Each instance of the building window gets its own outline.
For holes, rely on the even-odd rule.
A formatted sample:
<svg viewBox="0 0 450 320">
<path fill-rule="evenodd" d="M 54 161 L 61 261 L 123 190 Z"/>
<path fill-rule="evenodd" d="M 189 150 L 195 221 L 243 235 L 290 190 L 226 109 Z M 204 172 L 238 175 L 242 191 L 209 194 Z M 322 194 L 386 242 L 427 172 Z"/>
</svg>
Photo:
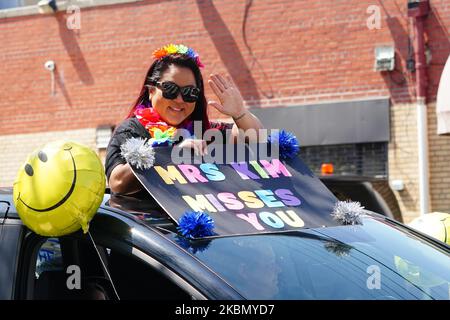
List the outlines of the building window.
<svg viewBox="0 0 450 320">
<path fill-rule="evenodd" d="M 375 179 L 387 179 L 388 175 L 388 149 L 387 142 L 379 142 L 375 143 L 342 144 L 338 145 L 308 146 L 301 148 L 300 156 L 303 160 L 316 175 L 321 176 L 321 164 L 328 163 L 333 164 L 335 176 L 342 176 L 365 177 Z"/>
<path fill-rule="evenodd" d="M 98 126 L 96 130 L 96 146 L 100 157 L 103 162 L 104 162 L 106 155 L 106 149 L 108 145 L 112 135 L 113 130 L 113 126 Z"/>
<path fill-rule="evenodd" d="M 20 7 L 27 6 L 33 6 L 38 4 L 39 0 L 3 0 L 1 1 L 0 2 L 0 9 L 7 9 Z"/>
</svg>

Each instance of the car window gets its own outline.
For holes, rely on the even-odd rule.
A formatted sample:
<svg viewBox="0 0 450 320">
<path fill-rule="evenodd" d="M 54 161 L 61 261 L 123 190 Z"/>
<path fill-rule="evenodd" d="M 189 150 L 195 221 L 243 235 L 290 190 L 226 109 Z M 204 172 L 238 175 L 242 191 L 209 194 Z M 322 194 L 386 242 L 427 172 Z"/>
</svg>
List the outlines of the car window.
<svg viewBox="0 0 450 320">
<path fill-rule="evenodd" d="M 383 263 L 387 267 L 405 280 L 405 286 L 417 288 L 420 291 L 419 298 L 450 299 L 450 256 L 449 251 L 437 246 L 430 242 L 418 237 L 407 231 L 401 226 L 395 225 L 383 220 L 381 223 L 373 219 L 364 219 L 364 226 L 356 226 L 352 228 L 356 231 L 350 233 L 346 232 L 342 232 L 342 228 L 331 228 L 324 233 L 340 241 L 351 244 L 354 249 L 367 255 L 376 258 L 379 264 Z"/>
<path fill-rule="evenodd" d="M 0 224 L 4 223 L 3 222 L 4 217 L 5 219 L 6 214 L 9 210 L 10 205 L 9 204 L 7 201 L 0 201 Z"/>
<path fill-rule="evenodd" d="M 59 238 L 49 238 L 40 242 L 35 259 L 35 267 L 32 272 L 34 273 L 32 298 L 39 300 L 102 300 L 115 299 L 114 292 L 109 280 L 105 275 L 97 252 L 106 252 L 105 248 L 98 246 L 94 248 L 91 242 L 87 241 L 86 237 L 75 237 L 67 236 Z"/>
<path fill-rule="evenodd" d="M 64 267 L 62 258 L 61 249 L 60 243 L 58 238 L 48 238 L 40 247 L 38 253 L 36 263 L 36 269 L 35 274 L 37 279 L 43 272 L 50 271 L 63 271 Z"/>
<path fill-rule="evenodd" d="M 374 299 L 391 300 L 428 299 L 449 299 L 450 279 L 450 255 L 417 238 L 371 219 L 366 219 L 363 226 L 345 226 L 273 235 L 260 235 L 241 237 L 220 238 L 204 242 L 202 246 L 198 243 L 190 252 L 221 276 L 246 298 L 251 299 Z"/>
<path fill-rule="evenodd" d="M 142 299 L 149 300 L 188 300 L 192 297 L 159 271 L 131 254 L 113 249 L 109 251 L 108 264 L 112 279 L 121 299 L 129 299 L 138 300 Z"/>
<path fill-rule="evenodd" d="M 18 250 L 20 247 L 22 233 L 21 232 L 22 225 L 11 224 L 13 225 L 0 225 L 0 300 L 13 298 L 14 292 L 14 287 L 17 282 L 17 270 L 20 264 L 17 258 L 19 253 Z"/>
</svg>

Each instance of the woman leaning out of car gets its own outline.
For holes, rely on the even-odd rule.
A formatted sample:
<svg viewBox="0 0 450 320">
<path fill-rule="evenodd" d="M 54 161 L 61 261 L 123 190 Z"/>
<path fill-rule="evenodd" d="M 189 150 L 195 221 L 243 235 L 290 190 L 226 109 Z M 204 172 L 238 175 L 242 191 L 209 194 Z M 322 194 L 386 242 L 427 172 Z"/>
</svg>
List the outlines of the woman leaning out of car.
<svg viewBox="0 0 450 320">
<path fill-rule="evenodd" d="M 178 129 L 182 128 L 192 133 L 191 138 L 185 139 L 179 143 L 179 147 L 192 148 L 198 154 L 204 155 L 206 151 L 206 141 L 196 138 L 193 133 L 195 125 L 200 125 L 203 134 L 210 129 L 220 130 L 224 135 L 227 130 L 231 131 L 231 143 L 239 136 L 239 129 L 245 130 L 252 129 L 258 130 L 263 128 L 258 118 L 244 107 L 243 99 L 239 90 L 229 75 L 211 74 L 207 82 L 219 100 L 206 102 L 203 79 L 200 70 L 203 66 L 198 55 L 194 50 L 183 45 L 174 45 L 170 44 L 156 50 L 153 54 L 154 60 L 147 73 L 139 95 L 132 107 L 127 117 L 115 130 L 108 146 L 105 164 L 105 168 L 109 185 L 113 194 L 134 195 L 143 191 L 141 185 L 134 175 L 130 166 L 121 154 L 121 145 L 128 139 L 132 137 L 150 139 L 154 137 L 155 128 L 162 128 L 162 132 L 168 128 Z M 207 106 L 212 106 L 225 115 L 232 117 L 235 123 L 225 123 L 209 121 L 207 111 Z"/>
</svg>

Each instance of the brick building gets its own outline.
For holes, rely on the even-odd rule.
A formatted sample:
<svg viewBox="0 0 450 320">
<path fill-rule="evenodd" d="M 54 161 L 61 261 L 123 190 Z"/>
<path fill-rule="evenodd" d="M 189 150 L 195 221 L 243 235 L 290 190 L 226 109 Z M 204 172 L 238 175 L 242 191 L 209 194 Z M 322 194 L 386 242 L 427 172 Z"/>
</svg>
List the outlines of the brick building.
<svg viewBox="0 0 450 320">
<path fill-rule="evenodd" d="M 419 213 L 415 74 L 407 69 L 407 62 L 412 56 L 413 25 L 407 15 L 407 0 L 339 0 L 335 1 L 305 0 L 174 0 L 98 0 L 57 2 L 59 10 L 55 13 L 40 14 L 34 1 L 7 0 L 0 4 L 0 83 L 0 186 L 11 186 L 19 167 L 28 153 L 44 143 L 59 138 L 76 140 L 102 152 L 105 146 L 102 137 L 123 118 L 138 93 L 149 65 L 153 49 L 169 42 L 188 44 L 199 52 L 206 67 L 203 71 L 204 77 L 213 72 L 228 72 L 239 86 L 248 106 L 255 109 L 263 119 L 293 111 L 301 124 L 310 111 L 342 107 L 343 123 L 322 117 L 315 125 L 332 121 L 336 128 L 348 126 L 344 118 L 368 121 L 368 126 L 376 129 L 376 123 L 366 119 L 375 108 L 386 120 L 380 131 L 387 132 L 363 140 L 357 131 L 350 140 L 332 141 L 333 132 L 325 132 L 324 141 L 303 143 L 309 159 L 323 156 L 325 150 L 348 154 L 352 150 L 363 150 L 357 161 L 367 167 L 370 160 L 381 167 L 372 176 L 371 185 L 384 198 L 395 215 L 407 222 Z M 431 11 L 425 21 L 428 84 L 427 99 L 431 211 L 450 211 L 450 170 L 447 159 L 450 154 L 450 137 L 436 135 L 435 100 L 440 77 L 450 50 L 450 2 L 446 0 L 431 0 Z M 388 72 L 374 72 L 375 51 L 376 46 L 391 46 L 396 50 L 395 70 Z M 403 180 L 404 190 L 393 191 L 388 184 L 394 180 Z M 52 60 L 57 64 L 53 74 L 44 68 L 44 62 Z M 381 107 L 375 107 L 379 101 L 387 101 L 389 108 Z M 364 103 L 369 114 L 358 112 Z M 370 156 L 371 152 L 380 155 L 375 162 Z M 373 22 L 378 11 L 382 20 Z M 211 110 L 211 117 L 222 117 Z M 212 97 L 212 92 L 208 87 L 207 96 Z M 304 141 L 314 141 L 312 136 Z M 295 117 L 289 123 L 295 125 Z M 358 113 L 360 118 L 351 117 Z"/>
</svg>

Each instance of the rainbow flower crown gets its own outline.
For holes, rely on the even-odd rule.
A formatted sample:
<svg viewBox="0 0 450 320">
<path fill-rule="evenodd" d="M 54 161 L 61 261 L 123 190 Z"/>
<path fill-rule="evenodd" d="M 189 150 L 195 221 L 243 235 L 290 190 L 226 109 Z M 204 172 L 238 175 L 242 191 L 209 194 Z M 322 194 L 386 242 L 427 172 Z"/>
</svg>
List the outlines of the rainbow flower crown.
<svg viewBox="0 0 450 320">
<path fill-rule="evenodd" d="M 188 47 L 182 44 L 177 45 L 173 44 L 169 44 L 157 49 L 153 52 L 153 57 L 156 59 L 160 59 L 166 56 L 173 54 L 182 54 L 187 56 L 193 59 L 196 63 L 199 68 L 203 68 L 204 66 L 201 62 L 198 53 L 191 48 Z"/>
</svg>

